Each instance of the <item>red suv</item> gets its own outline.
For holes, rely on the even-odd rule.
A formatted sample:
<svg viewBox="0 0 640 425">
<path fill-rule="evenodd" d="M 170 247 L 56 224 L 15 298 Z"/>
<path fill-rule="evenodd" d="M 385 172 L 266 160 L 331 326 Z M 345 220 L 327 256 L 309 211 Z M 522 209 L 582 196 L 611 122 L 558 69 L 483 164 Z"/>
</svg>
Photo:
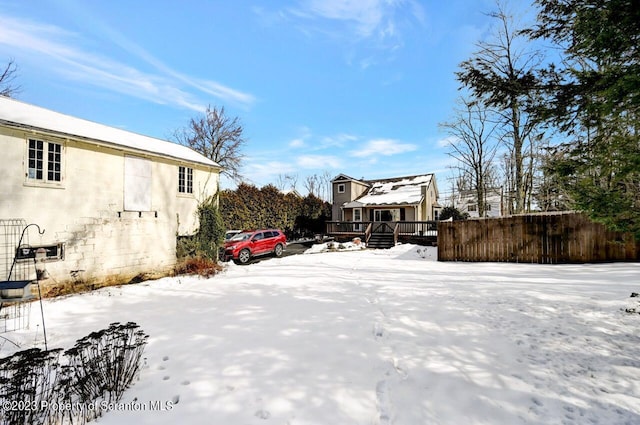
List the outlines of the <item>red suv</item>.
<svg viewBox="0 0 640 425">
<path fill-rule="evenodd" d="M 227 261 L 232 260 L 238 264 L 247 264 L 253 257 L 272 253 L 277 257 L 281 256 L 286 246 L 286 237 L 282 231 L 277 229 L 263 229 L 265 230 L 244 231 L 235 235 L 225 242 L 224 249 L 223 260 Z"/>
</svg>

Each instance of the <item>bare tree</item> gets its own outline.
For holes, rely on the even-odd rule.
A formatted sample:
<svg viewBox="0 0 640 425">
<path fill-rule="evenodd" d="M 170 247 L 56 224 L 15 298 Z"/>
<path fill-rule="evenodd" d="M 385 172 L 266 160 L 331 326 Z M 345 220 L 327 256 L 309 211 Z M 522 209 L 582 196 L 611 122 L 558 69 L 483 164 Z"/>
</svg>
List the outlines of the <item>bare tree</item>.
<svg viewBox="0 0 640 425">
<path fill-rule="evenodd" d="M 309 192 L 307 193 L 317 196 L 320 188 L 320 181 L 319 177 L 315 174 L 311 175 L 306 176 L 304 184 L 304 188 Z"/>
<path fill-rule="evenodd" d="M 324 194 L 321 198 L 328 202 L 332 202 L 333 188 L 332 182 L 333 176 L 329 170 L 324 170 L 321 176 L 323 190 Z"/>
<path fill-rule="evenodd" d="M 286 175 L 280 174 L 277 175 L 276 181 L 274 185 L 281 191 L 285 190 L 287 186 Z"/>
<path fill-rule="evenodd" d="M 484 217 L 486 210 L 486 194 L 494 173 L 494 159 L 499 144 L 494 135 L 496 128 L 496 124 L 489 121 L 487 111 L 476 102 L 460 99 L 461 107 L 456 110 L 455 118 L 450 122 L 446 122 L 440 125 L 452 136 L 452 140 L 449 144 L 450 150 L 449 155 L 458 160 L 460 173 L 467 177 L 466 182 L 475 193 L 477 201 L 479 217 Z"/>
<path fill-rule="evenodd" d="M 12 97 L 21 91 L 20 86 L 15 85 L 14 82 L 17 76 L 17 67 L 13 59 L 10 59 L 4 70 L 0 72 L 0 96 Z"/>
<path fill-rule="evenodd" d="M 329 170 L 325 170 L 321 175 L 315 174 L 306 176 L 304 183 L 304 187 L 308 192 L 308 193 L 318 197 L 319 198 L 326 201 L 330 201 L 332 194 L 332 175 Z"/>
<path fill-rule="evenodd" d="M 188 127 L 177 130 L 174 134 L 176 141 L 193 149 L 219 164 L 222 168 L 221 173 L 236 181 L 240 181 L 242 177 L 240 173 L 241 162 L 244 157 L 241 150 L 246 141 L 243 134 L 244 129 L 237 117 L 231 118 L 226 115 L 224 107 L 219 108 L 208 106 L 203 116 L 191 119 Z"/>
<path fill-rule="evenodd" d="M 285 175 L 290 184 L 290 188 L 296 190 L 297 190 L 297 184 L 299 177 L 297 173 L 295 174 L 289 174 Z"/>
<path fill-rule="evenodd" d="M 527 200 L 530 196 L 529 173 L 532 167 L 528 163 L 531 159 L 528 155 L 532 148 L 529 144 L 538 138 L 539 128 L 537 122 L 528 111 L 540 102 L 539 82 L 536 74 L 543 59 L 542 51 L 531 49 L 529 40 L 516 27 L 515 18 L 506 12 L 504 4 L 498 3 L 498 11 L 489 15 L 498 22 L 498 29 L 493 38 L 478 44 L 479 49 L 471 58 L 460 65 L 461 70 L 456 73 L 458 79 L 484 107 L 493 109 L 499 117 L 504 141 L 511 152 L 513 172 L 512 176 L 514 207 L 514 213 L 523 213 L 527 208 Z"/>
<path fill-rule="evenodd" d="M 275 186 L 282 191 L 287 190 L 295 190 L 297 185 L 298 175 L 296 174 L 278 174 L 276 181 Z"/>
</svg>

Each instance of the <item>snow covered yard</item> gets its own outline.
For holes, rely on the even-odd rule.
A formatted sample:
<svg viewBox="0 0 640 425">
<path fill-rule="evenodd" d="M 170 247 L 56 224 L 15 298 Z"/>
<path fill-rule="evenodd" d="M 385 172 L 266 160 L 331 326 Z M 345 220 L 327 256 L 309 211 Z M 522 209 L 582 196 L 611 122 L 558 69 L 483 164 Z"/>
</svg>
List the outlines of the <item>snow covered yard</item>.
<svg viewBox="0 0 640 425">
<path fill-rule="evenodd" d="M 368 250 L 298 255 L 245 266 L 229 265 L 225 272 L 209 280 L 192 277 L 171 278 L 48 301 L 44 305 L 50 347 L 71 347 L 76 339 L 116 321 L 136 321 L 150 336 L 140 380 L 125 394 L 121 408 L 136 406 L 137 411 L 111 411 L 98 421 L 102 424 L 410 424 L 640 424 L 640 316 L 622 312 L 630 293 L 639 290 L 640 264 L 563 265 L 559 266 L 493 263 L 437 263 L 434 250 L 404 244 L 390 250 Z M 33 307 L 31 324 L 39 323 L 39 309 Z M 21 336 L 25 345 L 35 337 L 27 332 Z M 7 344 L 0 354 L 7 355 Z"/>
</svg>

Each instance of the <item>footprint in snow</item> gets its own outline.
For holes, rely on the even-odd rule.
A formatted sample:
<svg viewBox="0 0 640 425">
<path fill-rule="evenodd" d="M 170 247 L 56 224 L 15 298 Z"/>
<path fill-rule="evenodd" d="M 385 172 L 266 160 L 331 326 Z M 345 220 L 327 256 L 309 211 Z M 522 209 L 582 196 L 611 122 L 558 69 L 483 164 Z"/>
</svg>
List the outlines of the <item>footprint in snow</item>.
<svg viewBox="0 0 640 425">
<path fill-rule="evenodd" d="M 393 358 L 393 366 L 396 371 L 401 377 L 403 380 L 407 378 L 409 374 L 407 369 L 405 366 L 401 365 L 397 358 Z"/>
<path fill-rule="evenodd" d="M 185 380 L 181 382 L 181 385 L 190 385 L 190 381 L 189 380 Z"/>
<path fill-rule="evenodd" d="M 381 323 L 377 322 L 374 325 L 373 329 L 373 333 L 376 339 L 382 337 L 384 333 L 384 329 Z"/>
<path fill-rule="evenodd" d="M 383 380 L 384 381 L 379 381 L 376 385 L 376 402 L 379 415 L 380 423 L 382 425 L 389 425 L 392 423 L 391 412 L 391 403 L 389 395 L 389 391 L 387 382 Z"/>
<path fill-rule="evenodd" d="M 261 410 L 256 411 L 254 415 L 255 416 L 261 419 L 265 419 L 263 420 L 269 419 L 271 415 L 270 412 L 263 409 L 259 409 Z"/>
<path fill-rule="evenodd" d="M 175 405 L 179 403 L 180 399 L 180 395 L 176 395 L 172 398 L 172 402 L 174 406 Z"/>
<path fill-rule="evenodd" d="M 163 379 L 165 381 L 170 379 L 170 376 L 164 376 Z"/>
<path fill-rule="evenodd" d="M 169 360 L 169 356 L 164 356 L 162 360 L 164 361 L 168 361 Z"/>
</svg>

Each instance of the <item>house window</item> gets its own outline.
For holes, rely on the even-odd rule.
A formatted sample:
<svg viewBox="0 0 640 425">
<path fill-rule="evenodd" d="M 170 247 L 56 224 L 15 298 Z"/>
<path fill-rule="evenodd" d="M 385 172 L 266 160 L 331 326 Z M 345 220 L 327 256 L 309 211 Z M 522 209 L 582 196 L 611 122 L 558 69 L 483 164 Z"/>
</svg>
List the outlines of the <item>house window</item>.
<svg viewBox="0 0 640 425">
<path fill-rule="evenodd" d="M 47 171 L 47 179 L 50 181 L 61 181 L 61 145 L 53 143 L 48 143 Z"/>
<path fill-rule="evenodd" d="M 61 182 L 62 178 L 62 145 L 57 143 L 47 142 L 40 140 L 28 139 L 28 163 L 27 178 L 33 180 L 39 180 L 45 182 Z M 45 160 L 45 151 L 47 155 Z"/>
<path fill-rule="evenodd" d="M 467 210 L 470 212 L 475 212 L 477 209 L 477 205 L 473 204 L 472 205 L 468 205 Z"/>
<path fill-rule="evenodd" d="M 489 203 L 485 204 L 485 211 L 491 211 L 491 204 L 487 204 Z"/>
<path fill-rule="evenodd" d="M 344 193 L 345 191 L 345 184 L 338 184 L 337 189 L 339 194 L 340 193 Z"/>
<path fill-rule="evenodd" d="M 193 170 L 192 168 L 180 166 L 178 176 L 178 193 L 184 193 L 193 194 Z"/>
</svg>

